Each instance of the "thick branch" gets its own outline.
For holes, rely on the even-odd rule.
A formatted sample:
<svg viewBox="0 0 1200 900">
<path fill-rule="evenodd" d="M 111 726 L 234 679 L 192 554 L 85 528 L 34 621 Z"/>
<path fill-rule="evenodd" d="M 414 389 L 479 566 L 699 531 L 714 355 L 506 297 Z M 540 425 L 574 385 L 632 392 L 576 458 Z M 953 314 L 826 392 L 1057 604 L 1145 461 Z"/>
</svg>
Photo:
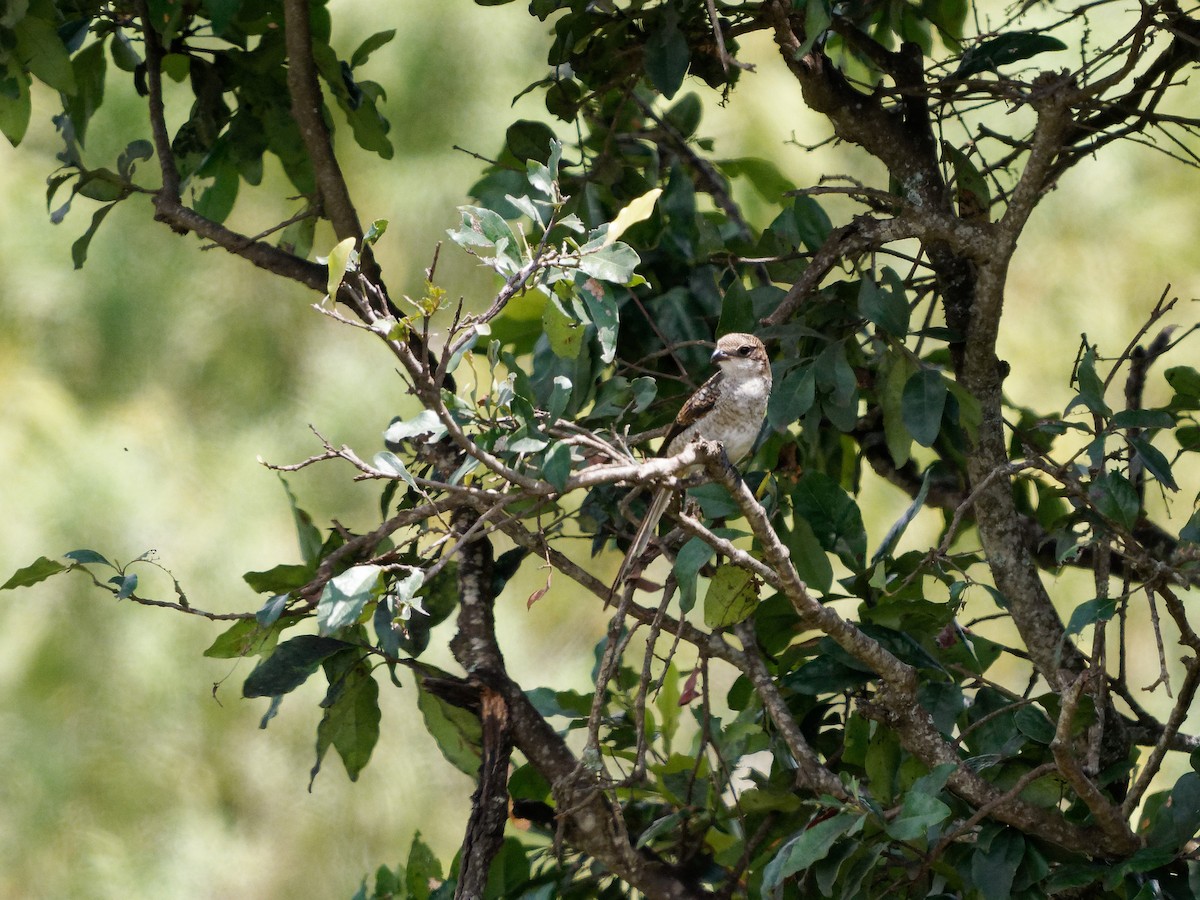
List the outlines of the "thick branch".
<svg viewBox="0 0 1200 900">
<path fill-rule="evenodd" d="M 681 877 L 671 867 L 638 851 L 631 845 L 619 812 L 610 805 L 597 778 L 577 759 L 557 733 L 535 709 L 520 686 L 508 676 L 495 634 L 493 610 L 492 548 L 485 536 L 464 546 L 459 568 L 461 598 L 457 633 L 451 644 L 455 657 L 473 678 L 495 693 L 506 708 L 513 743 L 552 786 L 563 836 L 568 843 L 598 860 L 619 877 L 649 897 L 665 900 L 690 900 L 707 896 L 704 890 Z M 462 509 L 455 517 L 456 528 L 461 534 L 469 530 L 476 514 Z"/>
<path fill-rule="evenodd" d="M 284 0 L 285 39 L 289 62 L 287 76 L 288 87 L 292 102 L 292 111 L 313 170 L 321 201 L 321 207 L 329 219 L 339 240 L 351 237 L 361 244 L 363 232 L 339 164 L 333 149 L 331 135 L 322 114 L 323 102 L 313 55 L 308 0 Z"/>
</svg>

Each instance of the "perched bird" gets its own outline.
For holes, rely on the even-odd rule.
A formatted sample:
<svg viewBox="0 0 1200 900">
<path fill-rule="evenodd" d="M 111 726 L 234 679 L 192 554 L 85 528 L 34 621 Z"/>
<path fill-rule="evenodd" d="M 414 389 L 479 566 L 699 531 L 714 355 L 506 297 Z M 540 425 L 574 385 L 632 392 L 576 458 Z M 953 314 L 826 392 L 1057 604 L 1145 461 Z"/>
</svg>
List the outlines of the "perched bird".
<svg viewBox="0 0 1200 900">
<path fill-rule="evenodd" d="M 691 440 L 704 439 L 721 443 L 730 461 L 736 462 L 749 453 L 759 433 L 766 411 L 772 383 L 771 369 L 764 345 L 756 336 L 743 333 L 729 333 L 719 339 L 710 360 L 720 368 L 684 404 L 668 432 L 659 452 L 660 456 L 671 456 L 681 451 Z M 610 590 L 610 597 L 614 595 L 646 548 L 671 498 L 671 488 L 663 487 L 657 490 L 631 544 Z"/>
</svg>

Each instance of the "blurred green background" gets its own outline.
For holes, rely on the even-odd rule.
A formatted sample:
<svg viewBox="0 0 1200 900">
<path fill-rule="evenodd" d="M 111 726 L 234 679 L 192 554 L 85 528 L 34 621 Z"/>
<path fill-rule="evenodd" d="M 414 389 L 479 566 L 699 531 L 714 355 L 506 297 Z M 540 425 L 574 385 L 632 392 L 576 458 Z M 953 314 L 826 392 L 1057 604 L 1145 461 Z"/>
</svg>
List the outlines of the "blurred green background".
<svg viewBox="0 0 1200 900">
<path fill-rule="evenodd" d="M 82 272 L 71 267 L 70 248 L 93 211 L 82 199 L 61 226 L 48 223 L 43 184 L 56 165 L 51 95 L 38 94 L 29 135 L 18 150 L 0 143 L 0 403 L 0 579 L 36 558 L 87 546 L 124 561 L 152 548 L 199 608 L 222 612 L 257 606 L 240 573 L 298 559 L 283 490 L 257 458 L 288 464 L 317 451 L 308 425 L 369 455 L 390 418 L 408 407 L 391 359 L 373 341 L 312 311 L 313 296 L 153 223 L 148 199 L 119 205 L 98 234 Z M 74 575 L 0 597 L 0 898 L 241 898 L 350 897 L 364 873 L 401 860 L 418 828 L 447 860 L 460 840 L 472 784 L 443 761 L 419 722 L 412 690 L 383 690 L 382 739 L 359 783 L 351 784 L 333 754 L 308 793 L 320 693 L 314 684 L 290 697 L 266 732 L 257 727 L 266 704 L 239 699 L 248 664 L 202 658 L 222 625 L 114 601 Z M 334 0 L 335 46 L 346 54 L 371 32 L 397 26 L 397 40 L 372 58 L 368 75 L 386 86 L 396 159 L 386 162 L 339 142 L 362 218 L 391 222 L 378 250 L 392 293 L 418 293 L 433 251 L 483 164 L 454 146 L 493 156 L 513 118 L 546 118 L 535 94 L 510 103 L 527 84 L 545 75 L 546 30 L 517 3 L 497 8 L 419 0 L 395 6 Z M 1009 394 L 1044 411 L 1065 405 L 1073 351 L 1081 333 L 1118 353 L 1169 281 L 1183 299 L 1198 296 L 1196 172 L 1145 149 L 1120 146 L 1070 175 L 1033 220 L 1012 275 L 1003 355 L 1014 363 Z M 748 58 L 759 61 L 723 110 L 701 85 L 708 109 L 702 132 L 716 138 L 718 154 L 767 156 L 797 184 L 812 184 L 824 173 L 876 173 L 848 148 L 800 149 L 827 136 L 778 65 L 768 41 L 750 41 Z M 592 648 L 604 620 L 562 583 L 529 612 L 523 601 L 544 577 L 531 566 L 500 601 L 502 640 L 514 674 L 526 684 L 586 688 Z M 322 526 L 333 516 L 355 529 L 373 521 L 379 488 L 352 485 L 349 470 L 324 465 L 289 477 L 294 490 Z M 114 80 L 90 131 L 89 158 L 102 165 L 131 137 L 148 137 L 142 107 Z M 437 279 L 452 295 L 483 303 L 493 282 L 452 245 L 443 249 Z M 268 191 L 241 197 L 232 224 L 254 232 L 293 212 Z M 884 490 L 866 517 L 873 540 L 882 535 L 908 500 Z M 773 214 L 749 193 L 741 194 L 760 226 Z M 1197 486 L 1191 477 L 1176 503 L 1185 519 Z M 145 594 L 170 598 L 171 583 L 150 578 Z"/>
</svg>

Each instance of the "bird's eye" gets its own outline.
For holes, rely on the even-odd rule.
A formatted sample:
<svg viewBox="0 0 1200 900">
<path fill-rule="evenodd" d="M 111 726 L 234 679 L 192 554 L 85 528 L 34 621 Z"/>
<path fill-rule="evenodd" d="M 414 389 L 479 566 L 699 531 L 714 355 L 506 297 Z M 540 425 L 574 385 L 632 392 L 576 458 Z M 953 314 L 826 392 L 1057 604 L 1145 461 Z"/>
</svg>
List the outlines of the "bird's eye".
<svg viewBox="0 0 1200 900">
<path fill-rule="evenodd" d="M 751 345 L 741 345 L 737 351 L 739 356 L 744 357 L 748 357 L 752 353 L 753 349 Z"/>
</svg>

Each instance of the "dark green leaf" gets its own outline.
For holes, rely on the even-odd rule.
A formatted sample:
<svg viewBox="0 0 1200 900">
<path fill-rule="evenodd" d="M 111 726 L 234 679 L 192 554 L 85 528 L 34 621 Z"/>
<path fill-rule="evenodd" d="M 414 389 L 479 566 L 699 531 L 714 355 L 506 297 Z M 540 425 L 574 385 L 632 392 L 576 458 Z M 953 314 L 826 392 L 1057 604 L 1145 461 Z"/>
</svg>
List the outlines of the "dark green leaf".
<svg viewBox="0 0 1200 900">
<path fill-rule="evenodd" d="M 674 564 L 674 570 L 680 592 L 680 607 L 685 612 L 689 611 L 695 603 L 699 570 L 711 559 L 715 556 L 715 551 L 698 537 L 693 537 L 687 541 L 676 556 Z"/>
<path fill-rule="evenodd" d="M 1041 53 L 1066 49 L 1066 44 L 1050 35 L 1029 31 L 1016 31 L 1000 35 L 971 48 L 964 54 L 954 76 L 964 78 L 981 72 L 994 71 L 1000 66 L 1030 58 Z"/>
<path fill-rule="evenodd" d="M 858 308 L 861 315 L 891 337 L 902 338 L 908 334 L 910 312 L 905 296 L 878 284 L 868 275 L 861 280 L 858 296 Z"/>
<path fill-rule="evenodd" d="M 1067 407 L 1064 414 L 1078 405 L 1082 405 L 1095 414 L 1104 417 L 1111 416 L 1111 411 L 1104 399 L 1104 385 L 1096 371 L 1096 353 L 1090 346 L 1081 357 L 1077 369 L 1078 395 Z"/>
<path fill-rule="evenodd" d="M 792 526 L 783 537 L 791 555 L 791 559 L 801 579 L 811 588 L 823 594 L 829 591 L 832 584 L 833 572 L 832 565 L 808 521 L 801 516 L 795 516 L 792 521 Z"/>
<path fill-rule="evenodd" d="M 1136 490 L 1124 476 L 1116 472 L 1105 472 L 1098 477 L 1089 490 L 1089 496 L 1096 508 L 1102 515 L 1126 529 L 1132 529 L 1137 520 L 1139 512 L 1139 502 Z"/>
<path fill-rule="evenodd" d="M 1066 629 L 1066 636 L 1079 635 L 1085 627 L 1109 620 L 1115 613 L 1117 601 L 1111 598 L 1094 598 L 1078 605 L 1073 611 Z"/>
<path fill-rule="evenodd" d="M 687 39 L 677 26 L 675 14 L 664 15 L 662 25 L 651 34 L 646 43 L 644 65 L 648 78 L 657 90 L 668 100 L 673 98 L 681 86 L 689 65 L 689 47 Z"/>
<path fill-rule="evenodd" d="M 553 130 L 544 123 L 528 120 L 520 120 L 510 125 L 506 133 L 506 141 L 509 151 L 521 162 L 532 160 L 546 162 L 551 144 L 555 138 Z M 557 172 L 552 172 L 549 177 L 553 179 L 557 177 Z"/>
<path fill-rule="evenodd" d="M 917 443 L 926 447 L 932 446 L 940 431 L 948 391 L 944 379 L 938 371 L 931 369 L 922 369 L 909 378 L 905 384 L 902 396 L 902 415 L 904 424 Z"/>
<path fill-rule="evenodd" d="M 768 405 L 768 420 L 773 429 L 782 429 L 797 421 L 811 409 L 816 396 L 816 375 L 814 367 L 805 365 L 795 368 L 786 375 L 771 394 Z"/>
<path fill-rule="evenodd" d="M 298 506 L 298 502 L 287 481 L 280 475 L 280 481 L 283 486 L 289 502 L 297 532 L 301 554 L 304 561 L 309 565 L 314 567 L 320 559 L 320 554 L 323 544 L 319 530 L 315 527 L 309 514 Z"/>
<path fill-rule="evenodd" d="M 1180 540 L 1187 541 L 1193 543 L 1200 543 L 1200 510 L 1196 510 L 1191 516 L 1180 532 Z"/>
<path fill-rule="evenodd" d="M 65 97 L 64 110 L 69 115 L 78 141 L 81 146 L 85 144 L 88 125 L 94 113 L 103 104 L 106 68 L 106 60 L 103 42 L 96 41 L 75 55 L 72 62 L 76 92 Z"/>
<path fill-rule="evenodd" d="M 317 760 L 310 774 L 310 779 L 317 775 L 326 749 L 332 744 L 342 760 L 350 780 L 354 782 L 367 763 L 378 740 L 381 715 L 378 704 L 379 687 L 368 666 L 360 661 L 329 686 L 332 702 L 322 703 L 326 708 L 317 730 Z"/>
<path fill-rule="evenodd" d="M 1162 409 L 1126 409 L 1114 414 L 1110 423 L 1111 427 L 1121 429 L 1135 428 L 1146 429 L 1158 429 L 1171 428 L 1175 423 L 1175 419 L 1169 411 Z"/>
<path fill-rule="evenodd" d="M 303 684 L 317 669 L 323 660 L 350 646 L 341 640 L 311 635 L 301 635 L 279 645 L 270 656 L 258 664 L 248 677 L 243 687 L 243 696 L 248 698 L 259 697 L 273 697 L 288 693 Z"/>
<path fill-rule="evenodd" d="M 817 539 L 825 550 L 836 554 L 853 567 L 862 566 L 866 551 L 866 534 L 861 514 L 853 499 L 831 477 L 819 472 L 807 472 L 798 482 L 792 496 L 795 514 L 807 521 Z"/>
<path fill-rule="evenodd" d="M 111 568 L 115 568 L 111 562 L 101 554 L 93 550 L 87 549 L 80 549 L 63 554 L 65 557 L 83 565 L 96 564 L 104 565 Z"/>
<path fill-rule="evenodd" d="M 1026 851 L 1024 836 L 1015 829 L 1002 827 L 986 847 L 977 848 L 971 855 L 971 871 L 973 881 L 986 900 L 1009 900 L 1012 896 L 1013 880 Z"/>
<path fill-rule="evenodd" d="M 571 473 L 572 462 L 570 445 L 562 442 L 554 442 L 546 453 L 542 465 L 542 474 L 545 479 L 560 492 L 564 489 Z"/>
<path fill-rule="evenodd" d="M 1131 437 L 1130 442 L 1145 468 L 1159 483 L 1170 490 L 1179 490 L 1171 470 L 1171 466 L 1166 457 L 1143 436 Z"/>
<path fill-rule="evenodd" d="M 111 203 L 98 209 L 93 215 L 91 223 L 85 233 L 72 244 L 71 252 L 74 268 L 81 269 L 86 259 L 90 243 L 103 221 L 114 207 L 116 203 Z"/>
<path fill-rule="evenodd" d="M 18 570 L 1 586 L 0 590 L 10 589 L 34 585 L 56 574 L 65 571 L 68 567 L 56 561 L 43 556 L 29 565 Z"/>
</svg>

